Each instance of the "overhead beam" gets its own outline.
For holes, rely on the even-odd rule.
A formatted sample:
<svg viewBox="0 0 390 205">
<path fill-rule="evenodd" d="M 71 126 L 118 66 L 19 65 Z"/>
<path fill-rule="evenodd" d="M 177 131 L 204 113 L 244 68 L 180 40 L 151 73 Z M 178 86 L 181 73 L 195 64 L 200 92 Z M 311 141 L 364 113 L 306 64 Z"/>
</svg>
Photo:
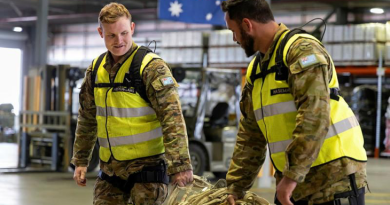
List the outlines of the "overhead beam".
<svg viewBox="0 0 390 205">
<path fill-rule="evenodd" d="M 75 14 L 57 15 L 53 15 L 47 16 L 47 19 L 50 20 L 72 19 L 87 18 L 93 18 L 98 17 L 98 13 L 84 13 L 80 14 Z M 0 23 L 6 23 L 29 22 L 33 22 L 37 20 L 37 16 L 27 16 L 29 17 L 24 17 L 8 18 L 0 19 Z M 154 8 L 149 8 L 147 9 L 139 9 L 129 10 L 129 12 L 133 15 L 151 13 L 156 13 L 158 9 Z"/>
</svg>

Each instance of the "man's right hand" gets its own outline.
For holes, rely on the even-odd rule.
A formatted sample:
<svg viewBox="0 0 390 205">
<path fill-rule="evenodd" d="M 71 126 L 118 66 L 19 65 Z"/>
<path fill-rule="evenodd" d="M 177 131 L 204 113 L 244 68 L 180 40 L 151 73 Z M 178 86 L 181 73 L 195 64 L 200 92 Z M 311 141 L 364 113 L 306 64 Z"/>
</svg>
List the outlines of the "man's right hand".
<svg viewBox="0 0 390 205">
<path fill-rule="evenodd" d="M 87 171 L 87 167 L 76 167 L 75 169 L 73 178 L 79 186 L 86 186 L 86 178 L 85 176 Z"/>
<path fill-rule="evenodd" d="M 231 194 L 229 194 L 227 200 L 230 205 L 235 205 L 235 200 L 237 200 L 237 197 Z"/>
</svg>

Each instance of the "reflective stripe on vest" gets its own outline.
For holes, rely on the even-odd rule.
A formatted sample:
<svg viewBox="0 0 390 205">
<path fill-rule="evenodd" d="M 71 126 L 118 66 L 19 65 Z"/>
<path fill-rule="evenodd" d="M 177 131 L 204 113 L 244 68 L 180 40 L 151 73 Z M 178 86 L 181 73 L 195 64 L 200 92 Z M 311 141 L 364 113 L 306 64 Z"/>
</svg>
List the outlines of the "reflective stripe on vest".
<svg viewBox="0 0 390 205">
<path fill-rule="evenodd" d="M 275 168 L 280 171 L 283 171 L 286 161 L 285 151 L 293 140 L 293 135 L 296 125 L 297 110 L 292 93 L 285 92 L 271 96 L 271 90 L 284 89 L 289 87 L 288 83 L 283 80 L 275 80 L 276 74 L 271 72 L 264 78 L 258 78 L 252 83 L 250 77 L 252 72 L 261 73 L 260 64 L 255 69 L 253 66 L 255 60 L 254 58 L 248 66 L 246 78 L 248 83 L 253 85 L 252 97 L 254 113 L 256 118 L 257 123 L 267 140 L 271 154 L 271 158 Z M 348 157 L 360 161 L 366 161 L 367 157 L 363 147 L 364 141 L 360 126 L 355 117 L 352 111 L 342 97 L 338 101 L 330 100 L 330 124 L 328 133 L 318 156 L 311 167 L 320 165 L 342 157 Z M 292 43 L 300 37 L 307 38 L 320 42 L 310 35 L 306 34 L 296 34 L 288 40 L 283 51 L 284 55 L 283 60 L 286 62 L 287 53 Z M 281 41 L 287 33 L 284 33 L 277 44 L 274 53 L 270 55 L 270 60 L 267 70 L 271 69 L 275 64 L 275 56 L 278 48 Z M 332 75 L 332 79 L 330 79 L 329 88 L 338 88 L 337 75 Z M 332 72 L 336 73 L 335 69 L 330 59 Z"/>
<path fill-rule="evenodd" d="M 163 141 L 163 135 L 161 125 L 154 110 L 150 106 L 138 93 L 134 93 L 122 83 L 135 55 L 138 50 L 138 48 L 123 63 L 116 73 L 114 82 L 121 87 L 94 87 L 94 93 L 96 108 L 97 134 L 100 145 L 99 154 L 101 160 L 107 163 L 111 156 L 120 161 L 130 160 L 140 158 L 161 154 L 165 152 Z M 96 73 L 96 83 L 101 83 L 110 86 L 110 76 L 103 66 L 106 62 L 106 55 L 100 64 Z M 149 53 L 143 58 L 140 69 L 140 76 L 145 66 L 154 59 L 159 58 L 156 54 Z M 95 59 L 93 65 L 98 60 Z"/>
<path fill-rule="evenodd" d="M 112 147 L 126 145 L 130 144 L 134 144 L 151 140 L 161 137 L 163 133 L 161 127 L 159 127 L 151 131 L 143 133 L 133 135 L 120 137 L 110 138 L 110 144 L 106 138 L 98 138 L 99 142 L 99 145 L 102 147 L 109 148 L 110 145 Z"/>
<path fill-rule="evenodd" d="M 355 116 L 353 116 L 348 118 L 336 123 L 337 124 L 332 124 L 329 128 L 328 134 L 327 134 L 325 139 L 327 139 L 331 137 L 334 137 L 346 131 L 355 127 L 359 126 L 359 124 Z M 284 152 L 287 148 L 289 144 L 294 140 L 290 139 L 289 139 L 287 140 L 271 143 L 269 143 L 270 151 L 272 153 Z"/>
<path fill-rule="evenodd" d="M 150 107 L 130 108 L 121 108 L 111 107 L 107 107 L 107 115 L 106 112 L 106 108 L 98 106 L 96 108 L 96 115 L 105 117 L 106 116 L 110 116 L 123 118 L 130 117 L 138 117 L 155 114 L 155 111 Z"/>
<path fill-rule="evenodd" d="M 286 102 L 282 102 L 265 106 L 262 108 L 258 109 L 254 111 L 255 113 L 256 120 L 258 121 L 264 118 L 265 117 L 273 116 L 275 115 L 288 113 L 297 111 L 295 105 L 293 101 L 288 101 Z M 264 112 L 264 117 L 263 115 Z"/>
</svg>

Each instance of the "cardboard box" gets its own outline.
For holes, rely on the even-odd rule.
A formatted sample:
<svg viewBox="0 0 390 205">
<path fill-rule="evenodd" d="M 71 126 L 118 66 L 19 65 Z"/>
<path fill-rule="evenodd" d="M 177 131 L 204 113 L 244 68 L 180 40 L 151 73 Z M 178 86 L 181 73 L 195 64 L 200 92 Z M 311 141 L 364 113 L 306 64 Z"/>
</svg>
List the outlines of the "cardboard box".
<svg viewBox="0 0 390 205">
<path fill-rule="evenodd" d="M 218 40 L 218 36 L 219 36 L 217 31 L 214 31 L 210 33 L 209 40 L 209 46 L 217 46 L 219 42 Z"/>
<path fill-rule="evenodd" d="M 163 32 L 162 34 L 161 43 L 162 47 L 168 47 L 170 42 L 169 37 L 170 39 L 170 34 L 166 32 Z"/>
<path fill-rule="evenodd" d="M 219 53 L 218 48 L 212 47 L 210 49 L 209 47 L 208 54 L 209 62 L 212 63 L 218 63 L 219 57 Z"/>
<path fill-rule="evenodd" d="M 192 46 L 196 46 L 199 47 L 203 46 L 203 33 L 199 31 L 196 31 L 192 32 Z"/>
<path fill-rule="evenodd" d="M 236 61 L 235 57 L 236 53 L 235 55 L 235 47 L 228 47 L 227 50 L 227 62 L 230 63 L 236 62 L 235 59 Z"/>
<path fill-rule="evenodd" d="M 343 28 L 343 42 L 352 42 L 354 38 L 353 33 L 354 30 L 352 25 L 344 25 Z"/>
<path fill-rule="evenodd" d="M 365 39 L 366 28 L 365 24 L 360 24 L 352 26 L 354 27 L 354 41 L 364 41 Z"/>
<path fill-rule="evenodd" d="M 386 61 L 390 61 L 390 42 L 387 42 L 385 45 L 385 59 Z"/>
<path fill-rule="evenodd" d="M 334 44 L 332 50 L 333 56 L 332 56 L 334 61 L 341 61 L 343 58 L 343 48 L 342 44 Z"/>
<path fill-rule="evenodd" d="M 345 43 L 347 44 L 342 44 L 342 52 L 343 50 L 342 56 L 342 60 L 345 61 L 352 61 L 353 57 L 353 44 L 351 43 Z"/>
<path fill-rule="evenodd" d="M 223 47 L 219 48 L 219 62 L 222 63 L 226 63 L 227 61 L 227 48 Z"/>
<path fill-rule="evenodd" d="M 353 46 L 353 56 L 352 60 L 359 61 L 363 60 L 364 58 L 364 43 L 354 43 Z"/>
<path fill-rule="evenodd" d="M 390 41 L 390 22 L 387 22 L 385 26 L 386 28 L 386 41 Z"/>
<path fill-rule="evenodd" d="M 330 44 L 325 43 L 323 44 L 326 50 L 331 57 L 333 56 L 332 50 L 333 46 L 334 45 Z"/>
<path fill-rule="evenodd" d="M 194 48 L 196 49 L 192 49 L 193 54 L 192 55 L 193 57 L 192 62 L 195 63 L 203 63 L 203 49 L 201 48 Z"/>
<path fill-rule="evenodd" d="M 384 24 L 376 23 L 371 23 L 364 25 L 366 26 L 366 30 L 365 41 L 376 42 L 378 41 L 383 42 L 386 40 L 385 30 L 386 28 Z"/>
<path fill-rule="evenodd" d="M 333 42 L 333 34 L 334 26 L 332 25 L 326 25 L 326 28 L 323 39 L 322 41 L 325 42 Z"/>
<path fill-rule="evenodd" d="M 379 57 L 379 55 L 382 55 L 382 58 L 386 57 L 384 56 L 385 44 L 381 43 L 377 43 L 371 42 L 373 43 L 365 43 L 364 46 L 364 60 L 370 61 L 374 61 L 374 63 L 378 63 L 375 61 L 378 61 Z"/>
<path fill-rule="evenodd" d="M 176 38 L 175 40 L 177 44 L 176 45 L 176 46 L 181 47 L 182 47 L 186 46 L 188 39 L 184 38 L 186 37 L 186 33 L 184 32 L 177 32 Z"/>
<path fill-rule="evenodd" d="M 344 26 L 340 25 L 336 25 L 334 26 L 333 35 L 333 41 L 336 42 L 342 42 L 343 40 L 343 34 L 344 36 L 343 32 Z"/>
</svg>

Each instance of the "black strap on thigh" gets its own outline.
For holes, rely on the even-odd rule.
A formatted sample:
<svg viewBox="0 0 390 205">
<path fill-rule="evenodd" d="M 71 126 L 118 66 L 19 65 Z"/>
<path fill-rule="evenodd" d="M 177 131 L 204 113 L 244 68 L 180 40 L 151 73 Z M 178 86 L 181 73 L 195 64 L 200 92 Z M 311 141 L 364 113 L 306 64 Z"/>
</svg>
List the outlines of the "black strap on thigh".
<svg viewBox="0 0 390 205">
<path fill-rule="evenodd" d="M 155 166 L 145 167 L 139 172 L 132 174 L 131 174 L 127 180 L 123 180 L 119 177 L 114 175 L 115 176 L 110 176 L 106 174 L 102 171 L 100 169 L 98 176 L 99 178 L 108 182 L 121 190 L 126 193 L 130 193 L 131 189 L 134 187 L 135 183 L 163 183 L 167 185 L 169 184 L 169 178 L 166 172 L 166 165 L 164 161 L 161 161 L 159 165 Z"/>
<path fill-rule="evenodd" d="M 364 199 L 365 191 L 365 187 L 363 187 L 359 189 L 357 187 L 356 181 L 355 174 L 352 174 L 347 177 L 349 177 L 352 190 L 347 192 L 344 192 L 339 194 L 335 194 L 334 197 L 335 199 L 348 198 L 349 202 L 350 205 L 363 205 L 365 204 Z"/>
</svg>

